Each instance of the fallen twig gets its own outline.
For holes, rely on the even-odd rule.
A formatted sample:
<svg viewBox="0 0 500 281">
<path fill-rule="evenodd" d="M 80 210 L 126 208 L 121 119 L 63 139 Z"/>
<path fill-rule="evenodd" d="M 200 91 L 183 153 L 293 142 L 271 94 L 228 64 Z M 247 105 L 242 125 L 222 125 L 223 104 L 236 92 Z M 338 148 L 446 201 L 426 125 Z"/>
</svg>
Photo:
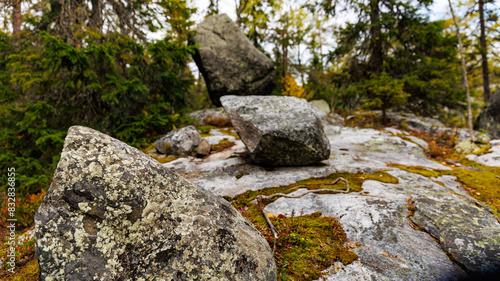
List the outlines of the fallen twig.
<svg viewBox="0 0 500 281">
<path fill-rule="evenodd" d="M 350 190 L 349 186 L 348 181 L 341 177 L 339 177 L 332 183 L 327 185 L 332 185 L 336 184 L 339 180 L 341 180 L 345 182 L 347 187 L 346 190 L 325 189 L 309 190 L 306 192 L 302 194 L 298 195 L 289 195 L 282 193 L 278 193 L 267 196 L 259 195 L 260 200 L 268 200 L 272 199 L 276 197 L 293 198 L 300 198 L 310 193 L 348 193 Z"/>
<path fill-rule="evenodd" d="M 335 185 L 340 179 L 346 183 L 346 190 L 325 189 L 309 190 L 303 194 L 297 195 L 289 195 L 282 193 L 278 193 L 267 196 L 259 195 L 257 198 L 258 205 L 260 210 L 264 217 L 272 233 L 274 238 L 273 247 L 273 253 L 275 252 L 276 244 L 276 240 L 278 237 L 277 232 L 274 227 L 267 214 L 265 213 L 264 208 L 261 203 L 264 200 L 268 200 L 272 199 L 276 197 L 293 198 L 300 198 L 310 193 L 348 193 L 350 189 L 348 181 L 341 177 L 339 177 L 332 183 L 327 185 Z"/>
</svg>

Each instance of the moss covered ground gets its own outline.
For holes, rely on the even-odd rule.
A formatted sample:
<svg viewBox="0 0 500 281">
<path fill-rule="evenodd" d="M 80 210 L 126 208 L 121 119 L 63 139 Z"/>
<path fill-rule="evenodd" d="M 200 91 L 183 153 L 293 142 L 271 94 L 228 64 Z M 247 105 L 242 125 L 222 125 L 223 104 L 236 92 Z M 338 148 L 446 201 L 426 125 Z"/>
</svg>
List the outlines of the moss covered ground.
<svg viewBox="0 0 500 281">
<path fill-rule="evenodd" d="M 387 183 L 399 183 L 396 178 L 383 171 L 368 174 L 360 173 L 334 173 L 324 177 L 307 179 L 285 186 L 267 188 L 256 191 L 249 191 L 231 198 L 225 197 L 266 237 L 271 247 L 276 244 L 275 257 L 278 273 L 278 280 L 314 280 L 322 277 L 322 272 L 338 261 L 348 265 L 358 257 L 348 246 L 346 235 L 341 225 L 334 217 L 322 216 L 321 212 L 306 215 L 293 213 L 285 215 L 277 215 L 269 214 L 270 219 L 278 234 L 278 238 L 274 238 L 261 210 L 266 205 L 273 200 L 257 201 L 259 195 L 269 195 L 277 193 L 290 193 L 301 188 L 307 188 L 308 190 L 327 189 L 346 190 L 346 184 L 342 181 L 333 184 L 340 176 L 349 182 L 350 192 L 361 191 L 363 182 L 367 180 L 375 180 Z"/>
</svg>

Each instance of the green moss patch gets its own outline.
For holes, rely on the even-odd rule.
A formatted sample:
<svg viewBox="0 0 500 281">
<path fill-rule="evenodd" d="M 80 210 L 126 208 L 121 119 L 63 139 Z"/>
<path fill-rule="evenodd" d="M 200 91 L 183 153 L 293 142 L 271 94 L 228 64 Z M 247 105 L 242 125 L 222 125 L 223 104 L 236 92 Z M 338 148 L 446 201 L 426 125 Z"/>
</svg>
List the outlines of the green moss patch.
<svg viewBox="0 0 500 281">
<path fill-rule="evenodd" d="M 275 257 L 278 275 L 278 280 L 314 280 L 322 277 L 322 271 L 333 265 L 334 262 L 340 261 L 344 264 L 348 264 L 357 259 L 357 255 L 345 246 L 347 239 L 346 235 L 340 224 L 335 218 L 327 216 L 321 216 L 321 212 L 317 212 L 312 214 L 297 216 L 293 213 L 289 218 L 282 215 L 276 216 L 270 215 L 270 219 L 278 233 L 278 238 L 275 240 L 262 215 L 258 206 L 254 204 L 249 204 L 247 209 L 243 213 L 265 237 L 271 246 L 276 243 Z"/>
<path fill-rule="evenodd" d="M 236 139 L 240 139 L 239 135 L 235 132 L 230 127 L 228 128 L 223 128 L 219 130 L 221 133 L 231 136 L 235 137 Z"/>
<path fill-rule="evenodd" d="M 396 164 L 390 164 L 389 166 L 393 167 L 413 173 L 419 174 L 429 178 L 434 177 L 438 177 L 442 175 L 449 175 L 456 176 L 458 180 L 472 197 L 487 205 L 492 208 L 496 216 L 500 218 L 500 167 L 494 167 L 484 166 L 474 162 L 462 159 L 461 164 L 465 167 L 455 168 L 452 167 L 453 170 L 436 170 L 423 167 L 413 166 L 407 166 Z"/>
<path fill-rule="evenodd" d="M 213 153 L 215 153 L 223 151 L 235 145 L 235 143 L 227 140 L 225 138 L 218 143 L 219 144 L 211 145 L 211 149 Z"/>
<path fill-rule="evenodd" d="M 293 192 L 301 188 L 307 188 L 308 190 L 327 189 L 346 190 L 346 185 L 343 181 L 339 181 L 335 184 L 332 183 L 341 176 L 343 178 L 349 182 L 350 191 L 358 192 L 362 190 L 361 186 L 365 180 L 375 180 L 387 183 L 391 183 L 398 184 L 398 179 L 383 171 L 380 171 L 369 174 L 365 174 L 360 172 L 356 173 L 333 173 L 328 176 L 303 180 L 297 182 L 286 186 L 274 187 L 270 187 L 255 191 L 250 190 L 244 193 L 238 195 L 231 199 L 234 206 L 240 207 L 244 207 L 251 201 L 255 199 L 260 195 L 268 196 L 277 193 L 285 193 L 285 194 Z"/>
<path fill-rule="evenodd" d="M 194 128 L 196 128 L 202 137 L 206 137 L 211 136 L 210 133 L 210 132 L 212 129 L 216 129 L 218 127 L 212 126 L 197 126 Z"/>
</svg>

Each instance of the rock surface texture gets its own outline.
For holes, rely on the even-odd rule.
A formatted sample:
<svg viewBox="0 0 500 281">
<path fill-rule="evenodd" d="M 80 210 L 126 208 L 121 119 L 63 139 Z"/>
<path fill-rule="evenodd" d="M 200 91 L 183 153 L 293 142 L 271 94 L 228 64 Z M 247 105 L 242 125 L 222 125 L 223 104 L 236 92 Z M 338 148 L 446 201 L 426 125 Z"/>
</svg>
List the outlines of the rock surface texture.
<svg viewBox="0 0 500 281">
<path fill-rule="evenodd" d="M 35 217 L 36 253 L 39 263 L 41 280 L 243 280 L 276 280 L 276 270 L 272 252 L 263 236 L 226 201 L 195 186 L 140 151 L 106 135 L 85 127 L 74 126 L 69 130 L 53 181 Z"/>
<path fill-rule="evenodd" d="M 266 95 L 271 93 L 274 88 L 275 73 L 273 62 L 265 55 L 253 46 L 247 37 L 242 33 L 237 25 L 225 14 L 208 16 L 196 29 L 197 34 L 194 37 L 192 44 L 199 44 L 199 47 L 194 56 L 194 59 L 204 78 L 212 103 L 217 106 L 221 106 L 220 97 L 226 95 Z"/>
<path fill-rule="evenodd" d="M 324 132 L 319 110 L 305 100 L 293 97 L 275 96 L 248 96 L 244 97 L 234 96 L 225 96 L 220 99 L 232 123 L 249 152 L 252 162 L 263 166 L 288 166 L 312 164 L 329 158 L 330 153 L 330 144 Z"/>
<path fill-rule="evenodd" d="M 475 123 L 474 129 L 479 130 L 485 130 L 489 133 L 491 137 L 496 139 L 500 139 L 500 90 L 497 90 L 493 95 L 488 102 L 488 104 L 482 111 L 478 117 Z"/>
<path fill-rule="evenodd" d="M 156 151 L 161 154 L 174 155 L 185 155 L 190 153 L 201 143 L 202 139 L 199 133 L 194 126 L 190 125 L 170 132 L 156 141 L 155 146 Z"/>
<path fill-rule="evenodd" d="M 485 166 L 500 167 L 500 140 L 494 140 L 490 141 L 491 146 L 492 146 L 490 150 L 491 152 L 479 156 L 477 155 L 471 154 L 466 156 L 469 160 L 474 161 Z"/>
<path fill-rule="evenodd" d="M 302 212 L 306 214 L 318 212 L 338 218 L 359 257 L 358 261 L 348 265 L 338 262 L 326 271 L 325 280 L 491 280 L 482 278 L 500 268 L 500 223 L 488 207 L 471 197 L 454 176 L 444 175 L 434 178 L 427 177 L 388 166 L 389 163 L 443 170 L 450 168 L 426 158 L 424 150 L 416 143 L 405 140 L 395 135 L 405 135 L 404 132 L 393 129 L 382 131 L 333 126 L 328 126 L 324 129 L 333 150 L 328 160 L 323 161 L 324 165 L 311 166 L 277 167 L 271 170 L 250 164 L 240 157 L 244 149 L 243 142 L 226 137 L 237 143 L 230 150 L 213 154 L 206 159 L 182 158 L 163 165 L 178 171 L 203 188 L 219 195 L 235 196 L 246 191 L 287 185 L 305 179 L 325 176 L 332 173 L 357 172 L 369 173 L 384 170 L 399 180 L 398 185 L 369 180 L 364 182 L 362 191 L 343 194 L 309 194 L 299 198 L 281 198 L 268 205 L 264 210 L 275 215 Z M 493 147 L 488 159 L 493 155 L 499 155 L 496 146 L 500 146 L 500 140 L 491 142 Z M 219 135 L 218 130 L 212 130 L 213 139 Z M 298 189 L 295 194 L 302 193 L 305 189 Z"/>
</svg>

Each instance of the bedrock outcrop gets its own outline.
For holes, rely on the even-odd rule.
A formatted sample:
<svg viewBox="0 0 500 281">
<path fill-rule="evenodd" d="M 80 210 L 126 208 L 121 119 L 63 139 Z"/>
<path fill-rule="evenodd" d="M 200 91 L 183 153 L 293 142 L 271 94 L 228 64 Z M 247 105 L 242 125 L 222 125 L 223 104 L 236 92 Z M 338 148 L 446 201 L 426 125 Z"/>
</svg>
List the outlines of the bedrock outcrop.
<svg viewBox="0 0 500 281">
<path fill-rule="evenodd" d="M 398 184 L 385 183 L 371 180 L 363 182 L 362 191 L 343 194 L 309 194 L 299 198 L 281 198 L 265 207 L 265 213 L 289 215 L 293 212 L 307 214 L 317 212 L 338 218 L 359 260 L 346 266 L 339 261 L 325 271 L 324 280 L 367 280 L 491 280 L 499 274 L 500 262 L 500 223 L 489 207 L 473 198 L 455 176 L 442 174 L 437 177 L 428 177 L 404 170 L 404 166 L 417 166 L 430 171 L 451 171 L 450 167 L 426 158 L 421 139 L 406 139 L 406 133 L 395 128 L 387 128 L 383 130 L 363 129 L 325 125 L 325 131 L 332 148 L 330 159 L 322 161 L 323 165 L 275 167 L 271 169 L 248 163 L 242 156 L 245 149 L 243 142 L 228 135 L 224 136 L 237 144 L 223 152 L 211 154 L 207 159 L 186 158 L 178 159 L 164 165 L 179 172 L 201 187 L 220 195 L 233 196 L 252 190 L 284 186 L 303 180 L 325 176 L 335 173 L 368 173 L 384 170 L 399 180 Z M 498 141 L 491 141 L 493 152 L 477 157 L 486 161 L 497 156 Z M 214 129 L 208 138 L 218 138 L 220 133 Z M 300 188 L 293 195 L 303 193 L 306 189 Z M 495 166 L 495 161 L 488 161 L 489 165 Z"/>
<path fill-rule="evenodd" d="M 64 148 L 50 187 L 35 217 L 36 245 L 36 254 L 39 263 L 41 280 L 215 280 L 276 280 L 276 269 L 272 251 L 263 236 L 226 201 L 194 185 L 138 150 L 106 135 L 85 127 L 75 126 L 70 128 L 64 144 Z"/>
</svg>

